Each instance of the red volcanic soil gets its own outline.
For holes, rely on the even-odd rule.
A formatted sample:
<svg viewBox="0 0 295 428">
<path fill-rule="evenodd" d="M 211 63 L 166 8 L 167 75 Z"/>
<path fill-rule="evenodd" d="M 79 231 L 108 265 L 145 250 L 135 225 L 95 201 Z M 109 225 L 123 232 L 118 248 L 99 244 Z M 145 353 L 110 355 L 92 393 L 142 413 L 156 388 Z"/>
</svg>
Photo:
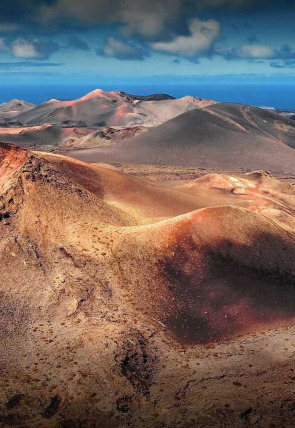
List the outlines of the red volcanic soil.
<svg viewBox="0 0 295 428">
<path fill-rule="evenodd" d="M 10 175 L 18 168 L 24 163 L 28 156 L 28 152 L 27 151 L 13 145 L 5 145 L 1 144 L 0 147 L 0 180 L 7 180 L 9 175 Z"/>
<path fill-rule="evenodd" d="M 172 189 L 109 169 L 88 164 L 62 156 L 26 151 L 15 146 L 1 144 L 0 171 L 0 276 L 0 326 L 1 330 L 0 375 L 0 425 L 38 427 L 134 427 L 152 428 L 242 426 L 256 423 L 266 427 L 275 421 L 276 426 L 292 426 L 293 412 L 293 355 L 295 278 L 294 189 L 259 172 L 244 176 L 211 175 Z"/>
</svg>

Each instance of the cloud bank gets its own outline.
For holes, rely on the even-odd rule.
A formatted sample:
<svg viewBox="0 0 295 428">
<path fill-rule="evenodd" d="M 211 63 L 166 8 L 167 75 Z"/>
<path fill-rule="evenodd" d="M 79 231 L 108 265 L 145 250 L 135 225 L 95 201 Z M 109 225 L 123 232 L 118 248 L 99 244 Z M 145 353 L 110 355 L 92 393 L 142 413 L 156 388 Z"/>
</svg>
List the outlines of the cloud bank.
<svg viewBox="0 0 295 428">
<path fill-rule="evenodd" d="M 294 47 L 286 44 L 279 48 L 274 37 L 262 37 L 267 15 L 275 16 L 285 11 L 285 17 L 291 11 L 295 11 L 295 0 L 72 0 L 15 0 L 13 7 L 5 0 L 0 5 L 0 55 L 30 61 L 45 61 L 61 49 L 65 56 L 75 55 L 74 59 L 84 57 L 87 63 L 87 55 L 97 55 L 101 58 L 91 58 L 89 63 L 107 58 L 114 58 L 120 61 L 143 61 L 150 57 L 157 58 L 167 56 L 171 63 L 189 66 L 187 60 L 196 64 L 204 64 L 203 58 L 241 62 L 255 64 L 264 63 L 276 68 L 293 67 L 295 62 Z M 259 27 L 253 27 L 253 16 L 260 13 Z M 51 41 L 48 35 L 55 37 Z M 94 38 L 95 31 L 98 37 Z"/>
</svg>

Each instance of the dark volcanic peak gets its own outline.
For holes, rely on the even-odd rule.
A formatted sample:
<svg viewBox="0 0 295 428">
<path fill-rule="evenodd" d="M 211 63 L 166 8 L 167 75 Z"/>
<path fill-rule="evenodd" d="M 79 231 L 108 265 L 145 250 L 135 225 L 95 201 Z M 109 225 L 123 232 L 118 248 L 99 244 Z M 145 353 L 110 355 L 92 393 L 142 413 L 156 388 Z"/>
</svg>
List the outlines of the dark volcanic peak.
<svg viewBox="0 0 295 428">
<path fill-rule="evenodd" d="M 143 95 L 137 95 L 125 94 L 128 96 L 132 99 L 136 100 L 147 101 L 158 101 L 171 100 L 176 99 L 176 98 L 166 94 L 161 94 Z M 122 94 L 124 94 L 123 92 Z"/>
</svg>

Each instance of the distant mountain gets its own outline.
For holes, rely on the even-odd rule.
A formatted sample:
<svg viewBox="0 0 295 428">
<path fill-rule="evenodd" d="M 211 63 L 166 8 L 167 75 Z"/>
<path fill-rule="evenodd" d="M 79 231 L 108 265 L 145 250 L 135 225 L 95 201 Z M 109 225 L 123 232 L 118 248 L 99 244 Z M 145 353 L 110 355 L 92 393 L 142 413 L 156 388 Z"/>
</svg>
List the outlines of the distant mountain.
<svg viewBox="0 0 295 428">
<path fill-rule="evenodd" d="M 78 122 L 82 122 L 87 126 L 119 126 L 142 125 L 154 126 L 162 123 L 187 111 L 209 105 L 214 101 L 203 100 L 192 97 L 186 97 L 179 99 L 175 99 L 165 95 L 154 95 L 145 99 L 151 99 L 147 101 L 139 99 L 121 92 L 105 92 L 98 89 L 77 100 L 68 100 L 64 101 L 53 99 L 46 102 L 28 111 L 23 112 L 15 116 L 13 120 L 17 120 L 26 125 L 39 125 L 47 123 L 63 126 L 69 123 L 73 126 Z"/>
<path fill-rule="evenodd" d="M 0 110 L 1 112 L 20 111 L 28 110 L 34 107 L 36 107 L 36 105 L 28 102 L 16 99 L 14 99 L 6 103 L 1 104 L 0 106 Z"/>
<path fill-rule="evenodd" d="M 37 106 L 28 102 L 16 99 L 14 99 L 6 103 L 1 104 L 0 107 L 0 118 L 10 118 L 20 113 L 25 112 Z"/>
<path fill-rule="evenodd" d="M 268 169 L 279 172 L 295 172 L 295 123 L 271 111 L 248 106 L 228 103 L 220 103 L 201 109 L 194 109 L 170 120 L 165 123 L 127 141 L 119 143 L 111 147 L 73 153 L 74 157 L 87 161 L 116 162 L 192 166 L 205 166 L 227 168 L 258 169 Z"/>
</svg>

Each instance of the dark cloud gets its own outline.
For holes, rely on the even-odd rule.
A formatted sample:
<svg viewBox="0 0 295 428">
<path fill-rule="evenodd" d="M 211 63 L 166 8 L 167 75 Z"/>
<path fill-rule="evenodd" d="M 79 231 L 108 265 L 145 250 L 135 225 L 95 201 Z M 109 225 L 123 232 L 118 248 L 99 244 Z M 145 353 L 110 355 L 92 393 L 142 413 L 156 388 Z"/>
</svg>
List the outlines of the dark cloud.
<svg viewBox="0 0 295 428">
<path fill-rule="evenodd" d="M 295 60 L 286 60 L 282 62 L 271 62 L 270 65 L 273 68 L 281 69 L 290 68 L 295 68 Z"/>
<path fill-rule="evenodd" d="M 86 42 L 75 35 L 71 35 L 69 38 L 67 48 L 78 50 L 80 50 L 89 51 L 90 49 L 89 45 Z"/>
<path fill-rule="evenodd" d="M 147 37 L 153 37 L 160 34 L 172 24 L 183 17 L 187 19 L 200 14 L 214 13 L 218 11 L 231 14 L 248 13 L 278 11 L 292 9 L 295 5 L 295 0 L 135 0 L 35 0 L 0 0 L 0 14 L 1 22 L 15 24 L 35 24 L 44 27 L 44 24 L 60 23 L 63 27 L 74 21 L 83 25 L 92 25 L 99 24 L 104 25 L 112 23 L 122 24 L 122 30 L 129 34 L 141 34 Z"/>
<path fill-rule="evenodd" d="M 260 41 L 258 37 L 256 36 L 258 35 L 253 34 L 249 36 L 246 40 L 247 43 L 251 44 L 255 44 L 260 43 Z"/>
<path fill-rule="evenodd" d="M 270 62 L 270 67 L 279 69 L 283 69 L 286 68 L 285 65 L 277 62 Z"/>
<path fill-rule="evenodd" d="M 154 39 L 165 36 L 174 25 L 184 19 L 186 22 L 189 18 L 217 12 L 228 13 L 234 16 L 241 13 L 247 14 L 265 11 L 277 10 L 280 11 L 285 9 L 294 7 L 295 0 L 147 0 L 59 0 L 38 2 L 33 9 L 33 15 L 38 23 L 49 24 L 53 22 L 64 22 L 74 21 L 84 26 L 97 24 L 101 25 L 116 24 L 121 25 L 122 32 L 126 35 L 137 34 L 149 39 Z M 239 31 L 239 27 L 235 28 Z"/>
<path fill-rule="evenodd" d="M 237 34 L 241 33 L 240 32 L 240 31 L 239 27 L 235 24 L 231 24 L 231 26 L 230 26 L 233 31 Z"/>
</svg>

